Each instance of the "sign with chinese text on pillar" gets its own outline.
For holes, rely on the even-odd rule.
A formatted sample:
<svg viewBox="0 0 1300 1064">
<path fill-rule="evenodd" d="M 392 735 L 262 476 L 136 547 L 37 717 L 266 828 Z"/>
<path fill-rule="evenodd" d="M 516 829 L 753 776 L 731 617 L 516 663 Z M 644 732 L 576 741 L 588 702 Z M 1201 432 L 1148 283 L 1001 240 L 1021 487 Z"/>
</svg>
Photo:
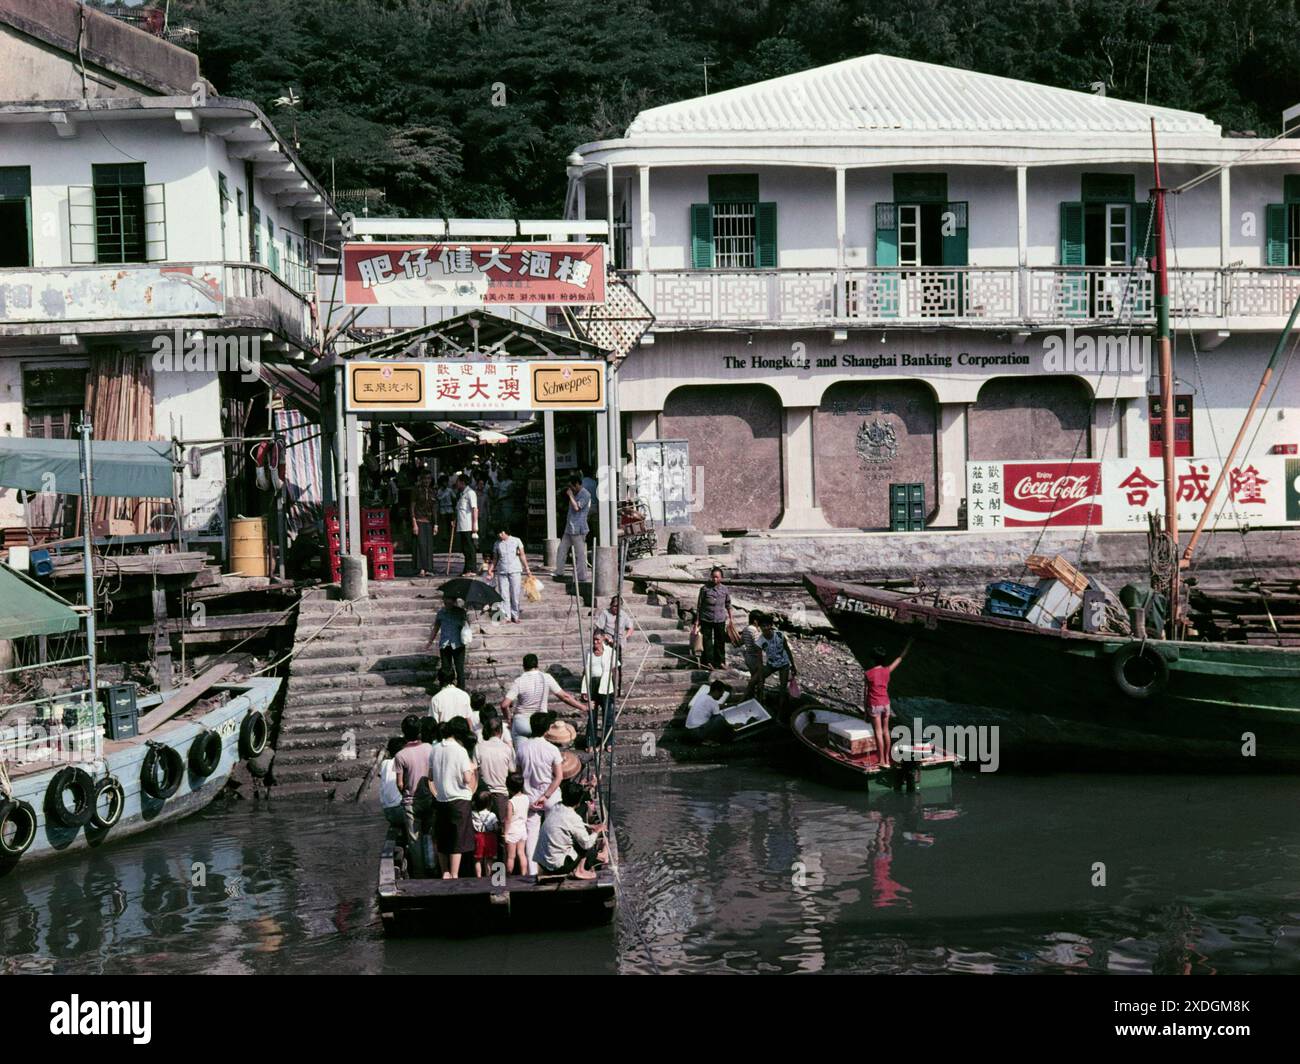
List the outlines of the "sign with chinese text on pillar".
<svg viewBox="0 0 1300 1064">
<path fill-rule="evenodd" d="M 346 409 L 353 413 L 434 413 L 445 416 L 547 410 L 593 411 L 605 409 L 604 362 L 550 361 L 378 361 L 348 363 L 346 375 Z"/>
<path fill-rule="evenodd" d="M 603 243 L 397 243 L 345 242 L 342 257 L 345 304 L 356 307 L 382 306 L 393 307 L 529 305 L 595 305 L 605 302 L 605 251 Z"/>
<path fill-rule="evenodd" d="M 967 509 L 969 530 L 986 531 L 1043 527 L 1123 531 L 1146 531 L 1148 512 L 1164 512 L 1163 460 L 1137 459 L 967 462 Z M 1291 504 L 1291 490 L 1300 491 L 1300 487 L 1291 483 L 1299 469 L 1288 475 L 1287 458 L 1266 455 L 1239 460 L 1230 470 L 1207 527 L 1271 526 L 1300 525 L 1300 507 Z M 1179 457 L 1175 465 L 1179 527 L 1184 530 L 1192 529 L 1200 518 L 1222 465 L 1217 458 Z"/>
</svg>

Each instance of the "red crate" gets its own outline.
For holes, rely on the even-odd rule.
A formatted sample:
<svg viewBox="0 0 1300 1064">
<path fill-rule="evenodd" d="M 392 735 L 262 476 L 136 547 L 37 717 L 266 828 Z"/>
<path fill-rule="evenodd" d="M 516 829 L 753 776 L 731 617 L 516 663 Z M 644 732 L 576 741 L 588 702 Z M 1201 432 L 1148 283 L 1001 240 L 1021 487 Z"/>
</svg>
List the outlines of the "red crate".
<svg viewBox="0 0 1300 1064">
<path fill-rule="evenodd" d="M 362 548 L 364 552 L 368 545 L 372 543 L 381 543 L 390 544 L 393 542 L 391 532 L 389 528 L 377 529 L 368 529 L 363 529 L 362 538 Z"/>
<path fill-rule="evenodd" d="M 376 581 L 386 581 L 394 579 L 393 567 L 391 563 L 378 562 L 372 557 L 370 569 L 370 578 Z"/>
<path fill-rule="evenodd" d="M 340 521 L 335 517 L 327 517 L 324 522 L 326 532 L 332 534 L 337 534 L 341 528 Z"/>
<path fill-rule="evenodd" d="M 327 521 L 332 520 L 336 522 L 338 521 L 339 512 L 337 506 L 333 504 L 324 506 L 324 515 Z"/>
<path fill-rule="evenodd" d="M 388 509 L 375 509 L 367 508 L 362 510 L 361 522 L 364 530 L 379 529 L 388 530 L 390 526 L 390 515 Z"/>
<path fill-rule="evenodd" d="M 393 551 L 391 543 L 383 542 L 372 542 L 366 546 L 365 551 L 372 563 L 382 562 L 391 565 L 393 560 Z"/>
</svg>

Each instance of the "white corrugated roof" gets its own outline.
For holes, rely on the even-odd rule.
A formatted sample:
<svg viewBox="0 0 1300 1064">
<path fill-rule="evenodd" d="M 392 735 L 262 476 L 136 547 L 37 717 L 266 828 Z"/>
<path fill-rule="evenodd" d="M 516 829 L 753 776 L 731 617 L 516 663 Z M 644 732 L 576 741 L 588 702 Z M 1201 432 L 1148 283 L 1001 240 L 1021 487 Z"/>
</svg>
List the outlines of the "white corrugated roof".
<svg viewBox="0 0 1300 1064">
<path fill-rule="evenodd" d="M 867 131 L 1081 133 L 1147 133 L 1153 116 L 1160 132 L 1220 136 L 1220 127 L 1201 114 L 1152 106 L 876 53 L 767 81 L 642 111 L 628 128 L 627 137 L 651 134 L 754 133 L 847 133 Z"/>
</svg>

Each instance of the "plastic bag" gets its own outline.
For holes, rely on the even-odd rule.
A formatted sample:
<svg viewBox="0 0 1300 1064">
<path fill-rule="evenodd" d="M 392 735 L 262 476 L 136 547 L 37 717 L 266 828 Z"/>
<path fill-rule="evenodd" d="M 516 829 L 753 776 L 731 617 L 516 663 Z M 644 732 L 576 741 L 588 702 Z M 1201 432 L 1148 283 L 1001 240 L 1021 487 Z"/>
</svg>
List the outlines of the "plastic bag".
<svg viewBox="0 0 1300 1064">
<path fill-rule="evenodd" d="M 542 584 L 535 576 L 529 575 L 525 580 L 523 584 L 523 590 L 527 601 L 531 603 L 536 603 L 541 601 L 543 592 Z"/>
<path fill-rule="evenodd" d="M 693 633 L 691 641 L 692 652 L 697 656 L 703 653 L 704 645 L 702 630 L 696 629 Z"/>
<path fill-rule="evenodd" d="M 787 688 L 788 697 L 792 700 L 796 700 L 800 698 L 802 693 L 800 684 L 796 678 L 791 678 L 788 683 Z"/>
</svg>

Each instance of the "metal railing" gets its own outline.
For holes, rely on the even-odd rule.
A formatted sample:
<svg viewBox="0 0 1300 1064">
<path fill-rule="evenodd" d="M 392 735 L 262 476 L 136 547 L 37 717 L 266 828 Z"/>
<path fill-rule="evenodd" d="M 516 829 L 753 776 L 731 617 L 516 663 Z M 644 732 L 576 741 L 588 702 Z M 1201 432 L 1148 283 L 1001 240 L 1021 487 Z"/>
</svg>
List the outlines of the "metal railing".
<svg viewBox="0 0 1300 1064">
<path fill-rule="evenodd" d="M 310 300 L 262 263 L 224 263 L 225 314 L 229 316 L 245 313 L 268 319 L 268 327 L 295 344 L 310 346 L 313 336 Z"/>
<path fill-rule="evenodd" d="M 623 271 L 623 275 L 652 310 L 660 327 L 847 325 L 874 323 L 949 321 L 957 324 L 1150 322 L 1154 317 L 1154 276 L 1147 268 L 1118 269 L 1079 266 L 1017 267 L 951 267 L 843 269 L 793 268 L 737 270 L 675 270 Z M 1170 313 L 1177 319 L 1284 318 L 1300 292 L 1300 268 L 1196 268 L 1170 270 Z"/>
</svg>

